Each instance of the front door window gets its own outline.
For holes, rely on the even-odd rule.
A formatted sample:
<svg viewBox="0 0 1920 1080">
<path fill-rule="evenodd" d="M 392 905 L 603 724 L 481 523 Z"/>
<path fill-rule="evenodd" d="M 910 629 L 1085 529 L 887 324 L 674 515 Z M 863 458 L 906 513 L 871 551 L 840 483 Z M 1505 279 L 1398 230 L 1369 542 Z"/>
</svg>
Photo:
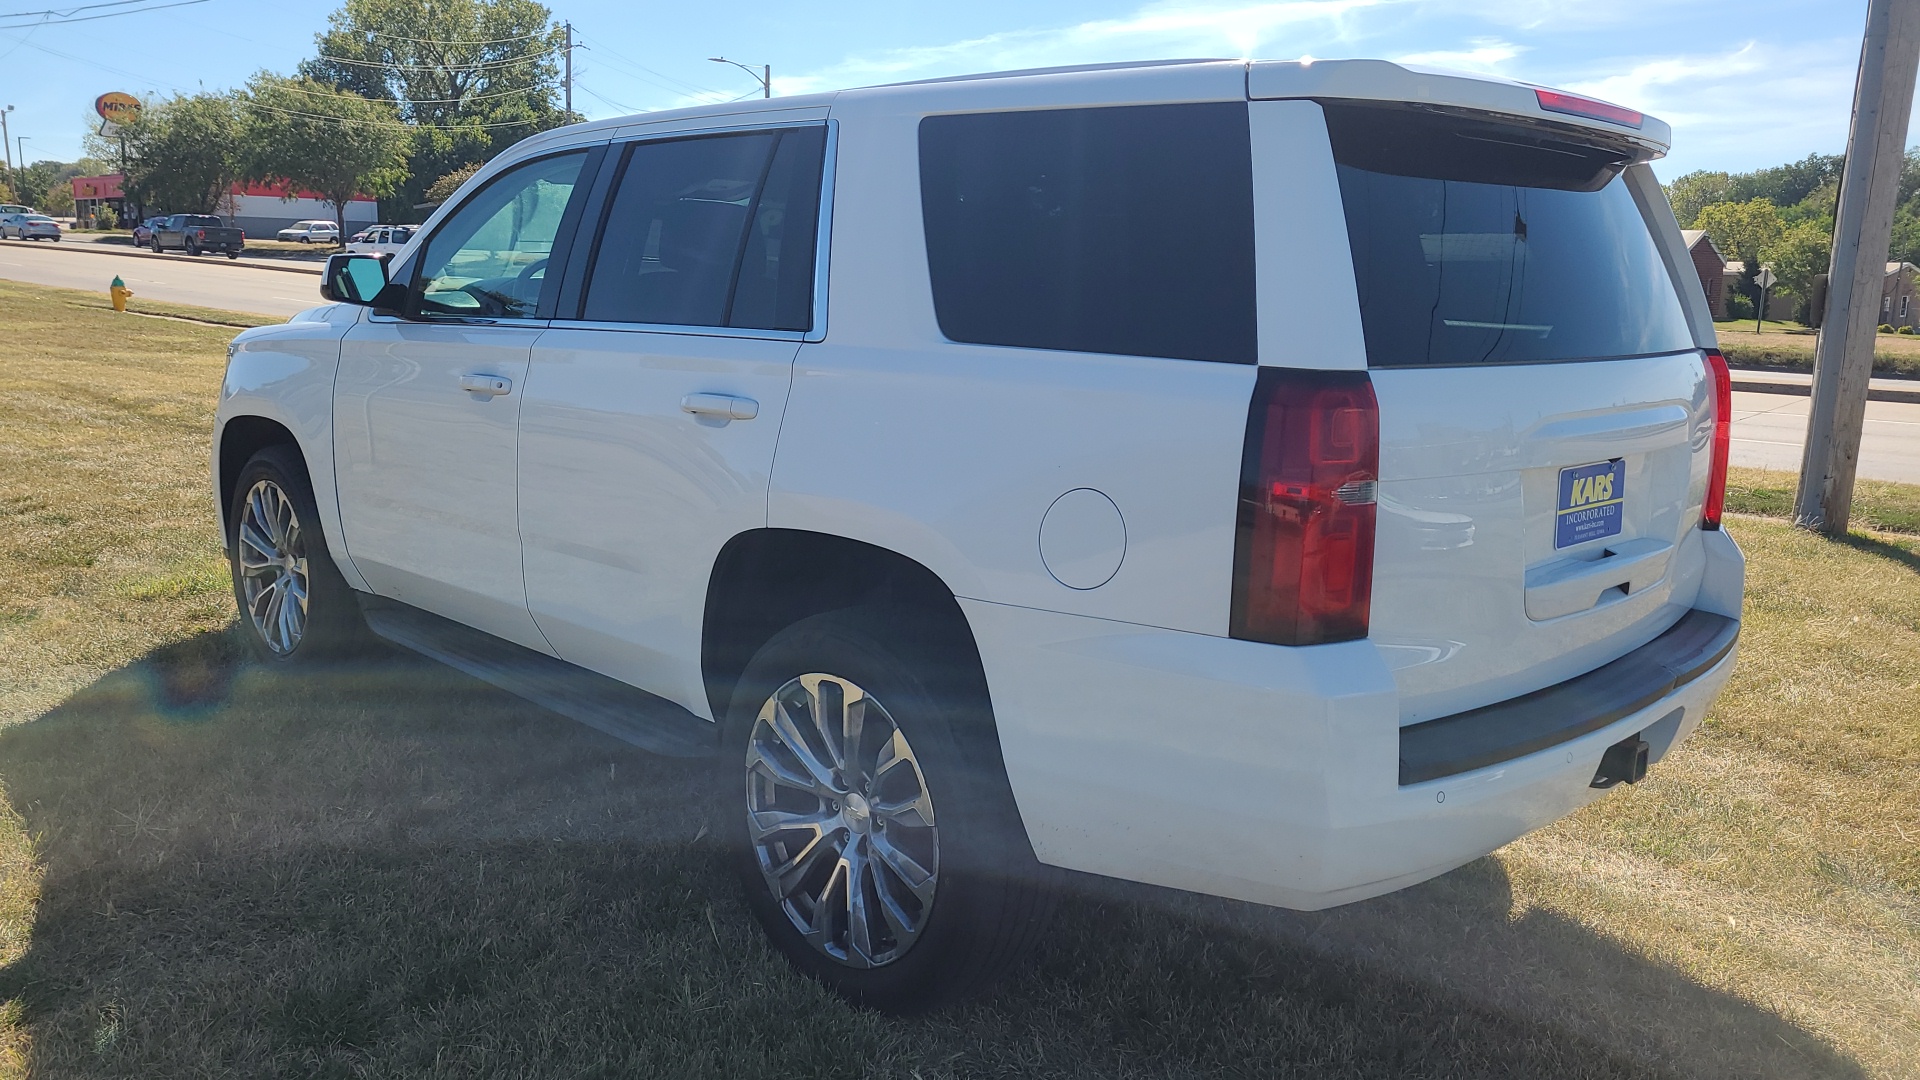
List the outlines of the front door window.
<svg viewBox="0 0 1920 1080">
<path fill-rule="evenodd" d="M 549 281 L 547 267 L 567 206 L 575 194 L 586 153 L 582 151 L 538 160 L 501 174 L 459 208 L 428 240 L 412 290 L 410 314 L 500 318 L 532 318 Z"/>
</svg>

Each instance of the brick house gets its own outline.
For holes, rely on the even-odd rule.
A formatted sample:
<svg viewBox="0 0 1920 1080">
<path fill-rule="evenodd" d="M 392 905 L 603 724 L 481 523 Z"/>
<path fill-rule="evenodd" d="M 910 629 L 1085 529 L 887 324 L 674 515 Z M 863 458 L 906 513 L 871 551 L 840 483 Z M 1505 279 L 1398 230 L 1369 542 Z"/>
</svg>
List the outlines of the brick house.
<svg viewBox="0 0 1920 1080">
<path fill-rule="evenodd" d="M 1727 262 L 1704 230 L 1683 230 L 1682 235 L 1706 297 L 1713 318 L 1720 321 L 1726 319 L 1726 276 Z"/>
<path fill-rule="evenodd" d="M 1885 275 L 1883 279 L 1882 302 L 1878 322 L 1883 325 L 1920 327 L 1920 300 L 1916 300 L 1916 277 L 1920 275 L 1920 268 L 1909 262 L 1887 262 L 1885 266 Z"/>
</svg>

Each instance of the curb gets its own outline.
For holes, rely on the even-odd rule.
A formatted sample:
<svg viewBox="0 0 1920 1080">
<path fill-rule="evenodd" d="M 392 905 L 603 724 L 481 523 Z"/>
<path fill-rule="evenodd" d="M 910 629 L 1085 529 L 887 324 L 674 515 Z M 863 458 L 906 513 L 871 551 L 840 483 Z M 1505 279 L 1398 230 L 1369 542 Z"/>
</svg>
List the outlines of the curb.
<svg viewBox="0 0 1920 1080">
<path fill-rule="evenodd" d="M 1731 390 L 1738 391 L 1769 393 L 1796 396 L 1811 396 L 1811 385 L 1792 382 L 1746 379 L 1741 378 L 1742 371 L 1735 369 L 1731 383 Z M 1920 403 L 1920 388 L 1913 390 L 1898 390 L 1869 387 L 1868 400 L 1875 401 L 1906 403 Z"/>
<path fill-rule="evenodd" d="M 120 249 L 118 245 L 107 245 L 86 241 L 54 243 L 50 245 L 35 245 L 52 249 L 170 261 L 192 261 L 197 257 L 153 252 L 135 248 Z M 279 272 L 298 273 L 319 276 L 324 272 L 321 266 L 311 267 L 275 265 L 264 260 L 243 258 L 238 260 L 224 260 L 225 264 Z"/>
</svg>

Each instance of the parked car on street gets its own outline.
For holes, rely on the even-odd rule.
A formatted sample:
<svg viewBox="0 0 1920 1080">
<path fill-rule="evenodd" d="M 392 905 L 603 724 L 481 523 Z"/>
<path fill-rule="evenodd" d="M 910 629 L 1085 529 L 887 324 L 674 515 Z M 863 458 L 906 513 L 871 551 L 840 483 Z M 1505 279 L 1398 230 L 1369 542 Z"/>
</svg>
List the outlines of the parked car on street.
<svg viewBox="0 0 1920 1080">
<path fill-rule="evenodd" d="M 15 214 L 36 214 L 37 212 L 34 208 L 21 204 L 12 204 L 0 203 L 0 217 L 9 216 Z"/>
<path fill-rule="evenodd" d="M 415 227 L 407 225 L 373 227 L 353 235 L 349 240 L 345 249 L 348 253 L 375 253 L 396 254 L 403 250 L 413 234 Z"/>
<path fill-rule="evenodd" d="M 166 219 L 163 215 L 148 218 L 134 226 L 131 231 L 134 244 L 137 248 L 151 246 L 153 233 Z"/>
<path fill-rule="evenodd" d="M 1681 236 L 1649 163 L 1668 149 L 1668 124 L 1604 102 L 1527 85 L 1362 61 L 1200 61 L 1020 72 L 650 114 L 545 131 L 495 158 L 441 207 L 402 256 L 333 255 L 321 279 L 329 305 L 236 337 L 217 415 L 211 478 L 245 637 L 269 666 L 327 658 L 372 632 L 652 751 L 717 761 L 740 884 L 771 940 L 799 969 L 850 999 L 895 1012 L 951 1001 L 1034 950 L 1058 867 L 1288 908 L 1319 909 L 1393 891 L 1453 869 L 1642 777 L 1701 723 L 1736 662 L 1745 560 L 1721 525 L 1731 418 L 1730 378 Z"/>
<path fill-rule="evenodd" d="M 221 252 L 235 260 L 244 249 L 245 235 L 242 229 L 226 225 L 218 216 L 183 214 L 168 216 L 153 227 L 149 241 L 153 251 L 180 250 L 190 255 L 198 255 L 204 252 Z"/>
<path fill-rule="evenodd" d="M 276 235 L 277 240 L 303 243 L 320 243 L 333 244 L 338 243 L 340 234 L 337 224 L 331 221 L 315 220 L 297 222 L 293 225 L 278 231 Z"/>
<path fill-rule="evenodd" d="M 62 239 L 62 228 L 52 217 L 31 213 L 12 213 L 0 218 L 0 239 L 8 238 L 26 240 L 51 240 L 57 242 Z"/>
</svg>

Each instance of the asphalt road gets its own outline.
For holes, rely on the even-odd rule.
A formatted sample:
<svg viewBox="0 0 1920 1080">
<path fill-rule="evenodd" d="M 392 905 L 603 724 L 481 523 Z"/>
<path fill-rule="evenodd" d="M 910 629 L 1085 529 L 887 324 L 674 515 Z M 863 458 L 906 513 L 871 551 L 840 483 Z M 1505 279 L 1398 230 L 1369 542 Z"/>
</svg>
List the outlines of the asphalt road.
<svg viewBox="0 0 1920 1080">
<path fill-rule="evenodd" d="M 1733 394 L 1734 420 L 1730 458 L 1733 465 L 1799 471 L 1811 398 L 1806 396 L 1737 391 Z M 1920 484 L 1920 404 L 1869 400 L 1858 470 L 1861 477 Z"/>
<path fill-rule="evenodd" d="M 137 295 L 156 300 L 273 315 L 287 316 L 322 302 L 317 290 L 318 276 L 230 264 L 223 258 L 205 257 L 197 261 L 49 250 L 53 246 L 10 241 L 0 243 L 0 277 L 36 283 L 104 292 L 117 273 Z M 1798 471 L 1809 400 L 1808 396 L 1736 391 L 1732 459 L 1736 465 Z M 1861 476 L 1920 484 L 1920 404 L 1869 401 L 1860 468 Z"/>
<path fill-rule="evenodd" d="M 0 278 L 106 293 L 111 280 L 118 274 L 136 296 L 152 300 L 286 317 L 324 302 L 318 292 L 319 274 L 269 270 L 236 265 L 219 256 L 203 256 L 194 261 L 183 257 L 165 259 L 87 251 L 54 250 L 54 244 L 8 240 L 0 243 Z"/>
</svg>

